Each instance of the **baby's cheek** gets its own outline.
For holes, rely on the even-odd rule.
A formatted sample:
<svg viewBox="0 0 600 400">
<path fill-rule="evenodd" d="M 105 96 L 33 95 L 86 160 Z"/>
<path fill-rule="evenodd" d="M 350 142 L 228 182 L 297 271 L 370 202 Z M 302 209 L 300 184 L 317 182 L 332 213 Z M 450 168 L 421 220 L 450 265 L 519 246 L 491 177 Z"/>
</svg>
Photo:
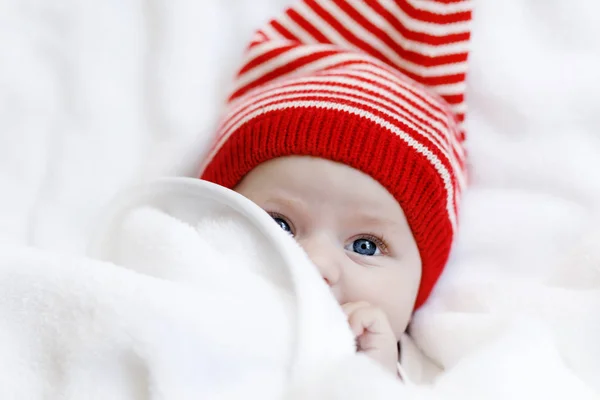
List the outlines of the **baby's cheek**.
<svg viewBox="0 0 600 400">
<path fill-rule="evenodd" d="M 373 301 L 377 299 L 376 291 L 372 289 L 379 284 L 378 280 L 373 279 L 374 277 L 368 273 L 368 268 L 372 268 L 354 264 L 351 269 L 347 267 L 340 282 L 340 289 L 344 296 L 344 302 L 356 302 L 365 301 L 373 304 Z"/>
<path fill-rule="evenodd" d="M 349 274 L 345 274 L 344 279 L 344 291 L 349 301 L 366 301 L 373 305 L 380 307 L 387 303 L 393 289 L 398 286 L 396 282 L 390 281 L 390 278 L 381 267 L 369 265 L 359 265 Z"/>
<path fill-rule="evenodd" d="M 387 265 L 378 269 L 378 273 L 371 277 L 368 286 L 363 289 L 363 296 L 368 297 L 368 301 L 382 309 L 386 314 L 397 338 L 405 331 L 410 321 L 419 287 L 420 281 L 420 273 L 417 273 L 412 269 L 405 268 L 401 265 Z"/>
</svg>

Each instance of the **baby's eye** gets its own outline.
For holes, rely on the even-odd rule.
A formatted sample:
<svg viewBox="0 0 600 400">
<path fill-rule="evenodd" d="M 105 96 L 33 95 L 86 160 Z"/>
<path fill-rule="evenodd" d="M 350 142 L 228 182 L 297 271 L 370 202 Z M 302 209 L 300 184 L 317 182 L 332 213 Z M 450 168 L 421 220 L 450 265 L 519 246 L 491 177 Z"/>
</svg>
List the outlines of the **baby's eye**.
<svg viewBox="0 0 600 400">
<path fill-rule="evenodd" d="M 283 217 L 276 214 L 270 214 L 273 219 L 280 227 L 282 229 L 292 235 L 293 235 L 293 231 L 291 226 L 289 222 L 284 218 Z"/>
<path fill-rule="evenodd" d="M 353 241 L 346 249 L 347 250 L 352 251 L 358 254 L 366 256 L 371 256 L 380 255 L 382 252 L 381 245 L 377 243 L 373 240 L 366 238 L 360 238 Z"/>
<path fill-rule="evenodd" d="M 275 217 L 274 220 L 283 230 L 291 233 L 291 228 L 287 222 L 281 218 Z"/>
</svg>

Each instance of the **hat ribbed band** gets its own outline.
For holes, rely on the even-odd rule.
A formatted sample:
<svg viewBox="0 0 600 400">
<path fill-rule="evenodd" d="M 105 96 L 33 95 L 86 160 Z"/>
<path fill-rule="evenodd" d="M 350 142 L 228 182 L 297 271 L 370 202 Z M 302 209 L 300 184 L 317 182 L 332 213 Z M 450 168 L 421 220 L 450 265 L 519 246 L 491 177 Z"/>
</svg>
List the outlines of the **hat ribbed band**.
<svg viewBox="0 0 600 400">
<path fill-rule="evenodd" d="M 444 175 L 444 166 L 437 156 L 410 139 L 416 135 L 409 127 L 387 126 L 364 115 L 357 115 L 342 105 L 332 108 L 313 106 L 308 102 L 302 106 L 278 108 L 267 110 L 242 124 L 230 134 L 208 161 L 201 178 L 232 189 L 256 166 L 271 159 L 287 156 L 314 156 L 342 163 L 362 171 L 375 179 L 387 189 L 402 207 L 420 252 L 422 264 L 422 276 L 415 307 L 421 306 L 428 297 L 448 258 L 451 247 L 456 218 L 455 180 L 451 174 Z M 406 137 L 399 141 L 399 128 Z"/>
</svg>

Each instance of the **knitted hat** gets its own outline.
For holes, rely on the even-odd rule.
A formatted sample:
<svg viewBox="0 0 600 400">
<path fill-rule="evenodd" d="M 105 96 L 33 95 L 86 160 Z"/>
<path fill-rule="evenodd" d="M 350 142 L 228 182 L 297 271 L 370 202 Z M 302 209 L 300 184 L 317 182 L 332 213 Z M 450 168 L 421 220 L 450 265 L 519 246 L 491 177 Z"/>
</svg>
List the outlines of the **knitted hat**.
<svg viewBox="0 0 600 400">
<path fill-rule="evenodd" d="M 293 155 L 310 155 L 342 163 L 362 171 L 375 179 L 391 193 L 402 207 L 420 252 L 422 263 L 422 277 L 416 303 L 416 309 L 425 302 L 447 261 L 456 229 L 459 198 L 466 182 L 464 136 L 461 126 L 465 110 L 464 96 L 471 14 L 470 1 L 458 0 L 304 0 L 296 3 L 257 32 L 250 45 L 213 145 L 202 168 L 201 178 L 233 189 L 248 172 L 263 162 L 279 157 Z"/>
</svg>

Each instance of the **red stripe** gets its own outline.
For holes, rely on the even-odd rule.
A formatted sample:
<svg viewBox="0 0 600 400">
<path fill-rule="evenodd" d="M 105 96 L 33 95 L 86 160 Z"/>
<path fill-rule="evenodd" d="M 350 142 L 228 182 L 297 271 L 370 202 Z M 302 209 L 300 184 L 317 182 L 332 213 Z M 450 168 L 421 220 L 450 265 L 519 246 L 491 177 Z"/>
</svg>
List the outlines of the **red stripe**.
<svg viewBox="0 0 600 400">
<path fill-rule="evenodd" d="M 272 90 L 276 87 L 282 89 L 287 88 L 291 86 L 295 86 L 305 84 L 310 84 L 315 81 L 310 80 L 315 75 L 307 75 L 309 76 L 298 77 L 298 79 L 283 80 L 274 84 L 271 82 L 266 83 L 268 84 L 263 85 L 254 92 L 250 98 L 251 100 L 260 96 L 263 94 Z M 360 62 L 347 61 L 334 64 L 333 68 L 339 67 L 341 65 L 362 64 L 365 63 L 364 61 Z M 324 75 L 330 68 L 325 68 L 319 71 L 324 71 L 319 75 Z M 238 107 L 242 104 L 246 103 L 248 99 L 243 100 L 235 106 Z M 336 76 L 343 71 L 339 71 L 336 73 L 332 72 L 333 76 Z"/>
<path fill-rule="evenodd" d="M 428 122 L 414 115 L 403 106 L 409 105 L 435 121 L 445 126 L 446 121 L 434 115 L 428 108 L 444 115 L 448 112 L 445 107 L 437 104 L 438 100 L 434 97 L 430 98 L 421 93 L 420 87 L 415 89 L 410 81 L 397 74 L 398 69 L 407 77 L 435 90 L 435 86 L 465 82 L 465 73 L 425 77 L 396 66 L 395 71 L 390 67 L 396 65 L 386 56 L 361 39 L 359 34 L 351 30 L 353 25 L 345 26 L 320 5 L 322 0 L 305 0 L 305 4 L 313 10 L 322 20 L 354 46 L 390 65 L 389 69 L 376 64 L 376 69 L 383 69 L 380 73 L 369 72 L 382 79 L 395 81 L 427 106 L 422 106 L 405 98 L 396 90 L 365 78 L 353 76 L 351 72 L 347 75 L 338 69 L 345 65 L 354 65 L 368 62 L 347 61 L 326 67 L 323 71 L 337 69 L 331 74 L 359 80 L 376 86 L 407 102 L 397 105 L 422 125 Z M 335 4 L 354 22 L 373 34 L 401 58 L 414 64 L 428 67 L 467 62 L 468 56 L 466 52 L 435 57 L 430 57 L 421 52 L 404 48 L 393 40 L 389 33 L 372 23 L 355 9 L 348 0 L 334 0 Z M 427 35 L 420 32 L 413 32 L 404 27 L 397 18 L 382 7 L 380 2 L 375 0 L 364 0 L 377 12 L 405 37 L 419 43 L 427 43 L 431 45 L 443 45 L 470 39 L 469 32 L 458 34 L 442 36 Z M 318 51 L 313 54 L 297 58 L 289 63 L 263 75 L 239 89 L 229 98 L 231 100 L 241 96 L 250 90 L 274 80 L 310 63 L 339 52 L 334 50 Z M 458 22 L 459 18 L 467 22 L 471 15 L 470 11 L 441 15 L 415 9 L 404 0 L 395 2 L 404 12 L 416 19 L 442 26 L 446 21 Z M 291 21 L 321 43 L 332 43 L 329 39 L 295 9 L 288 9 L 287 13 Z M 267 64 L 275 58 L 299 45 L 286 45 L 270 51 L 251 60 L 239 71 L 241 75 L 261 65 Z M 271 23 L 273 28 L 288 40 L 300 40 L 296 36 L 278 21 L 274 19 Z M 464 101 L 464 94 L 440 96 L 451 104 L 458 104 Z M 385 75 L 382 71 L 388 71 L 394 78 Z M 351 85 L 337 84 L 342 87 L 352 87 Z M 379 104 L 390 111 L 389 107 Z"/>
<path fill-rule="evenodd" d="M 252 41 L 248 47 L 248 50 L 253 47 L 268 40 L 266 36 L 262 31 L 263 30 L 260 30 L 256 32 L 255 36 L 256 36 L 260 37 Z"/>
<path fill-rule="evenodd" d="M 246 111 L 256 103 L 254 102 L 247 104 L 243 107 L 235 111 L 235 113 L 228 115 L 226 120 L 222 123 L 218 130 L 217 142 L 238 123 L 248 115 L 259 110 L 255 110 L 251 112 Z M 304 101 L 315 100 L 315 96 L 307 92 L 304 96 L 289 100 L 279 100 L 271 99 L 271 100 L 261 104 L 260 109 L 265 109 L 270 106 L 281 103 L 285 101 Z M 235 120 L 239 120 L 232 124 L 225 131 L 224 127 L 229 124 L 229 122 Z"/>
<path fill-rule="evenodd" d="M 370 106 L 364 105 L 352 100 L 343 99 L 333 96 L 318 97 L 311 93 L 307 93 L 303 96 L 288 100 L 276 100 L 270 101 L 261 105 L 261 110 L 274 105 L 286 102 L 299 102 L 304 101 L 327 102 L 346 105 L 357 109 L 369 112 L 406 132 L 415 132 L 404 122 L 401 116 L 398 121 L 375 109 Z M 447 155 L 440 149 L 434 145 L 433 140 L 427 136 L 416 133 L 410 135 L 418 142 L 426 146 L 430 151 L 436 155 L 448 170 L 454 170 Z M 238 116 L 243 120 L 247 114 L 243 111 L 231 116 L 230 120 Z M 219 132 L 217 142 L 236 124 L 233 124 L 227 131 L 223 130 Z M 377 124 L 382 130 L 385 129 Z M 313 108 L 320 109 L 318 106 Z M 310 107 L 302 107 L 305 108 L 312 108 Z"/>
<path fill-rule="evenodd" d="M 442 95 L 442 96 L 445 100 L 445 101 L 451 105 L 454 105 L 462 103 L 464 101 L 465 95 L 463 94 L 457 94 L 455 95 Z"/>
<path fill-rule="evenodd" d="M 391 38 L 388 33 L 373 24 L 366 18 L 362 15 L 345 0 L 334 0 L 335 3 L 351 18 L 369 32 L 373 34 L 399 56 L 404 59 L 412 63 L 421 65 L 427 67 L 463 62 L 467 60 L 467 52 L 436 56 L 428 56 L 418 49 L 414 50 L 408 50 L 402 47 Z"/>
<path fill-rule="evenodd" d="M 449 149 L 451 150 L 454 158 L 455 158 L 458 170 L 459 169 L 464 169 L 465 164 L 465 160 L 460 156 L 458 154 L 454 149 L 454 148 Z M 453 186 L 457 187 L 460 185 L 456 184 Z"/>
<path fill-rule="evenodd" d="M 459 137 L 460 142 L 464 142 L 466 139 L 466 135 L 464 129 L 461 129 L 458 134 L 458 139 Z M 466 161 L 466 157 L 465 155 L 465 159 Z M 463 120 L 459 121 L 462 122 L 462 121 Z M 466 150 L 465 153 L 467 153 Z"/>
<path fill-rule="evenodd" d="M 291 20 L 313 37 L 320 43 L 330 43 L 330 41 L 317 29 L 300 14 L 294 9 L 290 8 L 287 13 Z"/>
<path fill-rule="evenodd" d="M 371 71 L 367 72 L 370 73 L 384 80 L 391 81 L 389 80 L 395 81 L 405 89 L 423 102 L 429 105 L 433 109 L 440 113 L 445 114 L 446 112 L 440 105 L 436 100 L 430 97 L 425 98 L 423 90 L 414 88 L 414 83 L 406 80 L 401 80 L 396 74 L 396 79 L 389 77 L 382 73 Z M 389 86 L 386 90 L 392 90 Z"/>
<path fill-rule="evenodd" d="M 401 23 L 399 19 L 382 6 L 378 0 L 364 0 L 374 11 L 388 21 L 401 35 L 410 40 L 425 43 L 436 46 L 460 42 L 468 41 L 470 37 L 470 32 L 465 32 L 438 36 L 421 32 L 415 32 L 410 30 Z"/>
<path fill-rule="evenodd" d="M 385 86 L 366 77 L 355 76 L 350 73 L 344 74 L 335 74 L 337 75 L 355 79 L 367 83 L 380 88 L 384 91 L 386 91 L 403 100 L 402 101 L 426 115 L 430 119 L 444 125 L 445 121 L 428 110 L 421 105 L 408 98 L 400 92 L 390 86 Z M 443 110 L 436 106 L 431 105 L 431 100 L 428 101 L 421 96 L 412 88 L 402 83 L 398 83 L 401 87 L 418 98 L 424 103 L 429 105 L 438 112 L 443 113 Z M 388 81 L 388 79 L 380 75 L 374 74 Z M 401 108 L 405 109 L 400 103 Z M 407 110 L 405 111 L 409 112 L 411 111 Z M 433 129 L 438 130 L 432 127 Z"/>
<path fill-rule="evenodd" d="M 371 85 L 393 94 L 399 100 L 381 97 L 381 100 L 368 99 L 364 98 L 365 101 L 373 102 L 388 111 L 394 115 L 398 115 L 399 119 L 404 119 L 418 126 L 425 126 L 442 138 L 446 135 L 433 125 L 432 120 L 439 123 L 444 124 L 439 118 L 428 112 L 424 111 L 422 107 L 389 88 L 375 82 L 370 82 L 355 76 L 339 74 L 339 76 L 350 78 L 366 83 L 370 83 Z M 337 82 L 331 85 L 352 89 L 369 94 L 376 98 L 381 95 L 374 91 L 362 88 L 349 84 Z M 391 103 L 397 108 L 401 110 L 408 115 L 402 116 L 395 110 L 391 107 L 383 103 L 385 101 Z M 406 107 L 407 104 L 425 114 L 426 118 L 420 117 L 411 110 Z M 442 147 L 444 147 L 443 143 L 437 139 L 432 137 L 432 140 Z M 323 83 L 319 82 L 315 82 L 316 85 L 326 85 Z M 433 134 L 424 129 L 428 136 Z M 322 91 L 329 91 L 333 93 L 332 90 L 323 89 Z M 349 95 L 359 98 L 361 96 L 353 95 Z"/>
<path fill-rule="evenodd" d="M 444 85 L 461 83 L 465 81 L 466 75 L 465 73 L 458 73 L 460 74 L 444 75 L 436 76 L 424 78 L 418 78 L 421 82 L 432 87 L 440 85 Z"/>
<path fill-rule="evenodd" d="M 286 39 L 294 41 L 299 41 L 299 38 L 298 38 L 289 31 L 277 21 L 275 20 L 274 20 L 270 23 L 272 27 Z"/>
<path fill-rule="evenodd" d="M 414 80 L 426 86 L 430 87 L 430 89 L 435 90 L 434 87 L 436 86 L 464 82 L 464 77 L 463 79 L 459 79 L 460 76 L 465 76 L 465 73 L 449 75 L 445 75 L 424 77 L 407 71 L 402 71 L 405 75 Z"/>
<path fill-rule="evenodd" d="M 464 11 L 446 14 L 438 14 L 416 8 L 409 4 L 407 1 L 397 0 L 395 2 L 401 10 L 414 19 L 419 20 L 423 22 L 436 24 L 438 25 L 458 23 L 469 21 L 471 18 L 471 11 Z M 445 2 L 439 2 L 443 4 Z"/>
<path fill-rule="evenodd" d="M 323 69 L 324 72 L 333 72 L 335 70 L 354 65 L 372 65 L 372 63 L 371 63 L 366 60 L 360 60 L 356 59 L 358 60 L 343 61 L 333 64 L 324 68 Z"/>
<path fill-rule="evenodd" d="M 297 69 L 312 62 L 316 61 L 327 56 L 338 53 L 336 50 L 326 50 L 322 51 L 317 51 L 310 55 L 298 58 L 259 77 L 259 78 L 249 83 L 245 86 L 239 89 L 231 95 L 229 101 L 230 101 L 246 93 L 250 90 L 267 82 L 272 81 Z"/>
<path fill-rule="evenodd" d="M 447 111 L 440 107 L 438 100 L 430 97 L 426 98 L 420 89 L 415 90 L 412 82 L 401 78 L 398 74 L 386 71 L 389 75 L 384 74 L 383 72 L 369 71 L 353 71 L 333 70 L 329 72 L 324 68 L 322 76 L 341 77 L 351 78 L 363 82 L 373 85 L 391 93 L 395 96 L 401 98 L 408 104 L 424 113 L 430 118 L 442 124 L 446 123 L 445 119 L 440 118 L 431 112 L 430 110 L 407 98 L 400 91 L 395 89 L 390 85 L 383 85 L 368 77 L 357 76 L 356 73 L 362 72 L 366 74 L 370 74 L 390 83 L 394 82 L 404 90 L 410 93 L 436 112 L 445 115 Z M 320 83 L 304 79 L 301 83 L 294 81 L 282 82 L 277 86 L 281 88 L 302 84 Z M 338 68 L 342 65 L 357 64 L 365 64 L 374 65 L 364 62 L 362 63 L 348 62 L 336 64 Z M 271 89 L 266 89 L 255 94 L 257 96 Z"/>
<path fill-rule="evenodd" d="M 427 146 L 428 149 L 437 156 L 437 157 L 443 164 L 447 170 L 452 171 L 454 170 L 451 165 L 449 158 L 438 148 L 434 146 L 432 140 L 428 137 L 415 133 L 410 135 L 418 142 Z M 350 101 L 344 102 L 344 103 L 353 107 L 371 112 L 371 113 L 388 122 L 392 125 L 407 133 L 414 130 L 404 123 L 394 120 L 382 113 L 370 107 L 359 104 L 356 104 Z M 382 127 L 379 129 L 386 129 Z"/>
<path fill-rule="evenodd" d="M 368 54 L 373 56 L 393 66 L 396 64 L 383 54 L 359 38 L 319 5 L 317 1 L 313 0 L 306 0 L 306 5 L 308 6 L 318 15 L 332 28 L 338 32 L 345 39 L 353 45 L 359 48 Z"/>
<path fill-rule="evenodd" d="M 425 126 L 442 138 L 446 135 L 433 125 L 432 120 L 446 127 L 445 121 L 444 121 L 403 96 L 397 92 L 392 91 L 385 87 L 377 83 L 349 75 L 335 75 L 340 77 L 353 78 L 361 82 L 368 83 L 383 90 L 386 90 L 398 97 L 398 100 L 390 99 L 381 97 L 378 101 L 379 93 L 371 90 L 360 88 L 349 83 L 327 83 L 315 81 L 311 82 L 303 82 L 293 89 L 289 87 L 297 84 L 291 83 L 286 85 L 278 86 L 278 89 L 290 88 L 289 89 L 283 96 L 296 93 L 301 93 L 307 90 L 302 88 L 308 85 L 324 86 L 323 88 L 311 91 L 314 93 L 331 93 L 332 95 L 336 93 L 332 88 L 325 88 L 326 85 L 333 85 L 337 87 L 352 89 L 371 95 L 376 99 L 369 99 L 362 97 L 364 101 L 372 102 L 383 108 L 402 119 L 409 121 L 418 126 Z M 255 102 L 268 100 L 268 97 L 258 100 L 261 95 L 268 95 L 268 90 L 267 93 L 258 93 L 250 99 L 250 102 L 235 111 L 235 114 L 230 117 L 233 118 L 248 108 L 252 106 Z M 406 113 L 406 116 L 400 116 L 396 110 L 382 102 L 387 101 Z M 405 106 L 409 105 L 425 114 L 425 118 L 417 116 L 414 112 Z M 339 96 L 350 96 L 361 99 L 361 95 L 338 93 Z M 445 147 L 444 143 L 435 138 L 430 139 L 442 147 Z M 432 133 L 425 131 L 429 136 Z"/>
<path fill-rule="evenodd" d="M 283 45 L 267 52 L 253 59 L 246 63 L 238 73 L 238 76 L 250 70 L 259 65 L 263 64 L 289 50 L 298 46 L 298 45 L 294 44 L 289 45 Z"/>
</svg>

